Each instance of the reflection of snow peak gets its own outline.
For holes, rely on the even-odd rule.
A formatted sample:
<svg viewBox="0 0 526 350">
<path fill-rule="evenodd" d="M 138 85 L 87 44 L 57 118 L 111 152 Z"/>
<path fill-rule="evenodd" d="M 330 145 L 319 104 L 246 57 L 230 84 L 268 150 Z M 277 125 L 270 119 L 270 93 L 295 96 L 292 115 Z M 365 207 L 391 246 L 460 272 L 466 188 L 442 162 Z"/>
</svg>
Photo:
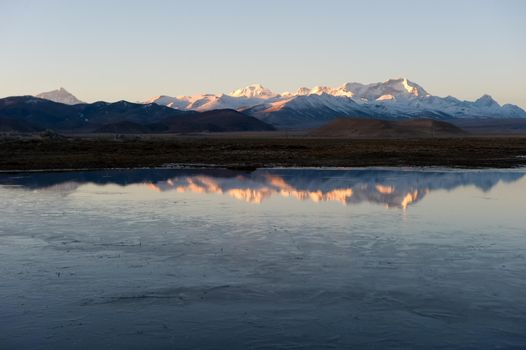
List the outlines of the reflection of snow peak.
<svg viewBox="0 0 526 350">
<path fill-rule="evenodd" d="M 404 209 L 406 209 L 408 205 L 415 201 L 418 197 L 418 190 L 413 191 L 415 192 L 409 193 L 403 198 L 403 199 L 400 205 Z"/>
<path fill-rule="evenodd" d="M 258 190 L 252 189 L 231 189 L 226 193 L 236 199 L 243 200 L 250 203 L 260 204 L 265 199 L 273 195 L 273 191 L 267 188 L 263 188 Z"/>
<path fill-rule="evenodd" d="M 418 189 L 405 193 L 397 193 L 394 186 L 378 184 L 371 187 L 367 185 L 362 185 L 355 189 L 351 188 L 334 188 L 326 190 L 319 189 L 313 190 L 301 190 L 286 182 L 284 178 L 276 175 L 267 174 L 257 180 L 242 177 L 232 178 L 216 178 L 205 176 L 200 176 L 175 178 L 153 184 L 148 182 L 147 187 L 158 192 L 170 190 L 181 192 L 225 194 L 237 199 L 251 203 L 258 204 L 273 196 L 280 196 L 305 201 L 311 201 L 317 203 L 334 201 L 345 205 L 349 204 L 353 195 L 357 190 L 359 197 L 357 203 L 364 200 L 383 203 L 390 207 L 397 207 L 405 209 L 410 204 L 420 199 Z"/>
<path fill-rule="evenodd" d="M 316 191 L 312 191 L 298 190 L 287 184 L 281 177 L 269 175 L 266 177 L 268 185 L 258 188 L 229 188 L 228 184 L 221 185 L 217 180 L 211 177 L 202 176 L 178 178 L 170 179 L 162 183 L 155 184 L 151 183 L 146 184 L 148 188 L 158 192 L 172 189 L 180 192 L 226 194 L 236 199 L 243 200 L 250 203 L 261 204 L 263 200 L 275 195 L 294 198 L 300 200 L 310 200 L 314 202 L 337 201 L 343 204 L 347 204 L 347 199 L 352 196 L 353 190 L 349 188 L 347 189 L 335 189 L 330 191 L 324 192 L 320 190 Z M 222 182 L 229 182 L 229 178 Z"/>
<path fill-rule="evenodd" d="M 394 187 L 390 186 L 386 186 L 381 184 L 377 184 L 376 186 L 376 190 L 380 193 L 385 194 L 390 194 L 394 192 Z"/>
<path fill-rule="evenodd" d="M 116 185 L 124 187 L 140 184 L 156 192 L 171 191 L 220 194 L 251 203 L 261 203 L 273 196 L 313 202 L 336 202 L 348 205 L 363 203 L 376 203 L 387 207 L 406 208 L 423 199 L 429 192 L 439 190 L 451 190 L 463 186 L 474 186 L 481 191 L 490 191 L 497 183 L 511 183 L 524 177 L 526 173 L 522 171 L 502 171 L 399 170 L 365 169 L 338 170 L 298 169 L 260 169 L 250 173 L 243 173 L 222 169 L 171 169 L 161 170 L 137 169 L 126 171 L 73 172 L 52 174 L 45 173 L 28 177 L 13 177 L 9 175 L 0 176 L 0 185 L 15 186 L 23 190 L 51 191 L 65 193 L 75 192 L 81 185 L 90 184 L 96 186 Z"/>
</svg>

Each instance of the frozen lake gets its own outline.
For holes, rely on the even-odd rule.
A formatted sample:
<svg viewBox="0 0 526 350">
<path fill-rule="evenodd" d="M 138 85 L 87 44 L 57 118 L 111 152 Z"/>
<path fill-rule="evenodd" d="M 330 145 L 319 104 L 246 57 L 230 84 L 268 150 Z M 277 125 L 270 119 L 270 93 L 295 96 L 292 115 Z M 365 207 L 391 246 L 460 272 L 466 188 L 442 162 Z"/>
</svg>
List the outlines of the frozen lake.
<svg viewBox="0 0 526 350">
<path fill-rule="evenodd" d="M 18 174 L 0 174 L 0 349 L 215 349 L 434 348 L 526 348 L 526 171 L 520 170 L 362 169 L 321 170 L 311 169 L 263 169 L 250 173 L 216 169 L 180 169 Z"/>
</svg>

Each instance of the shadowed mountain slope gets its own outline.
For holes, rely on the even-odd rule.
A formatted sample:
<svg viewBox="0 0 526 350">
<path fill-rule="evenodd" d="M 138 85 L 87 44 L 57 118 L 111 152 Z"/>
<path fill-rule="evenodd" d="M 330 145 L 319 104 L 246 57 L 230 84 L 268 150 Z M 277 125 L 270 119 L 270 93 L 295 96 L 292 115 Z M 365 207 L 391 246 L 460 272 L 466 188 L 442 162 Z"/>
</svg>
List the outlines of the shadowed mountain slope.
<svg viewBox="0 0 526 350">
<path fill-rule="evenodd" d="M 100 102 L 85 104 L 68 105 L 30 96 L 18 96 L 0 99 L 0 131 L 30 132 L 45 129 L 51 129 L 59 131 L 78 132 L 142 133 L 161 132 L 211 132 L 275 130 L 272 126 L 254 118 L 233 110 L 215 110 L 201 113 L 193 111 L 182 111 L 155 104 L 141 104 L 119 101 L 114 103 Z"/>
<path fill-rule="evenodd" d="M 190 116 L 185 116 L 165 122 L 171 132 L 215 132 L 238 131 L 271 131 L 276 129 L 274 127 L 262 121 L 231 109 L 224 110 L 214 110 L 205 112 Z"/>
</svg>

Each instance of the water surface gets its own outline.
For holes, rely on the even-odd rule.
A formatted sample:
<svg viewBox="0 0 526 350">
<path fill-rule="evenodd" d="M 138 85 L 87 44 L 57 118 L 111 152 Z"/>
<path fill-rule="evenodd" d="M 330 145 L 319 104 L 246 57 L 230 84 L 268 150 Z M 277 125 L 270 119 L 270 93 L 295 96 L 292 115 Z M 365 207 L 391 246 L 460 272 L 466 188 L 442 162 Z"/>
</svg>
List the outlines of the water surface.
<svg viewBox="0 0 526 350">
<path fill-rule="evenodd" d="M 265 169 L 250 173 L 216 169 L 179 169 L 17 174 L 0 174 L 0 348 L 32 349 L 255 348 L 452 348 L 526 348 L 526 172 L 517 170 L 363 169 Z"/>
</svg>

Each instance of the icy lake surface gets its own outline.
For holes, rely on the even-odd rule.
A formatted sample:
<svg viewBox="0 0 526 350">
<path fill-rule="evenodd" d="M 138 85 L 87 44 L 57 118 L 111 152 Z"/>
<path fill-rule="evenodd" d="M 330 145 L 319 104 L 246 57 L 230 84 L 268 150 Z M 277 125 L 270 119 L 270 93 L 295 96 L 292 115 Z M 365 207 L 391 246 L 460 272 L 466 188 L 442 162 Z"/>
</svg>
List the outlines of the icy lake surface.
<svg viewBox="0 0 526 350">
<path fill-rule="evenodd" d="M 224 170 L 172 169 L 0 175 L 0 349 L 207 349 L 442 348 L 526 348 L 526 173 L 522 170 L 363 169 L 318 170 L 314 169 L 262 169 L 251 173 Z"/>
</svg>

